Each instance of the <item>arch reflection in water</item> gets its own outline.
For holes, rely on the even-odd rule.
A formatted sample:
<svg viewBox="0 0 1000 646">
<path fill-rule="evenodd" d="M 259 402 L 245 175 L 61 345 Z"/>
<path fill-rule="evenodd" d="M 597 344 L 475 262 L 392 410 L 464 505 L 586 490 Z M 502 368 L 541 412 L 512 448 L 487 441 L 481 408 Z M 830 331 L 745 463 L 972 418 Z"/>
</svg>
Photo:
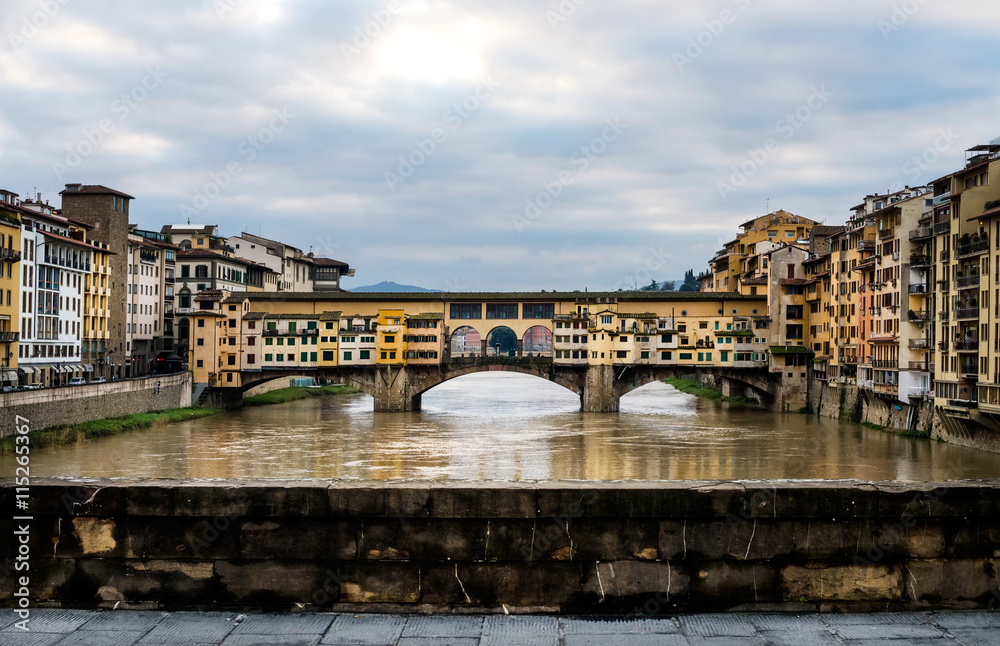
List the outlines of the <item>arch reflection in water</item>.
<svg viewBox="0 0 1000 646">
<path fill-rule="evenodd" d="M 497 372 L 472 374 L 451 380 L 425 393 L 422 412 L 373 414 L 370 398 L 363 395 L 302 400 L 283 405 L 258 407 L 97 441 L 37 451 L 32 457 L 33 474 L 44 476 L 215 478 L 440 479 L 508 481 L 522 479 L 636 480 L 809 478 L 919 481 L 993 477 L 1000 468 L 1000 456 L 935 442 L 906 439 L 826 419 L 735 408 L 687 396 L 661 383 L 651 384 L 623 397 L 621 414 L 580 413 L 578 396 L 560 386 L 531 376 Z M 13 472 L 12 456 L 3 456 L 0 466 Z"/>
</svg>

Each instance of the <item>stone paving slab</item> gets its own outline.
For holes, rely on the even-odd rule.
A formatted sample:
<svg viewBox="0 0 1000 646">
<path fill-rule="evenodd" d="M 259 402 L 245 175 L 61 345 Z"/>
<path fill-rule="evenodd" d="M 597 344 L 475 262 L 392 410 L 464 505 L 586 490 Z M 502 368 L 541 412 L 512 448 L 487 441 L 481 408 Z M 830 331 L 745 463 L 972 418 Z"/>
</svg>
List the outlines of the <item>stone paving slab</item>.
<svg viewBox="0 0 1000 646">
<path fill-rule="evenodd" d="M 430 646 L 628 646 L 651 645 L 674 646 L 784 646 L 817 645 L 864 646 L 880 644 L 943 646 L 1000 646 L 1000 611 L 879 613 L 846 615 L 816 614 L 711 614 L 656 618 L 580 617 L 479 615 L 297 614 L 250 614 L 205 612 L 96 611 L 33 609 L 29 633 L 13 627 L 16 615 L 8 609 L 0 613 L 0 646 Z"/>
</svg>

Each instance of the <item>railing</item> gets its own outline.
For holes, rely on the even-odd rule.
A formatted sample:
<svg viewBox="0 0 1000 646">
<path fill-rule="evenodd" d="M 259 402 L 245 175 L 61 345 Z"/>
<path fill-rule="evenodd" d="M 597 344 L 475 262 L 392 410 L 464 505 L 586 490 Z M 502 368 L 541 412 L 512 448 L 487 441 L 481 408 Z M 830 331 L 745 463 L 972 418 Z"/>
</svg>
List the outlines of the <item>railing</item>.
<svg viewBox="0 0 1000 646">
<path fill-rule="evenodd" d="M 969 337 L 964 339 L 954 341 L 953 348 L 956 352 L 969 351 L 979 351 L 979 342 L 978 338 Z"/>
<path fill-rule="evenodd" d="M 932 237 L 935 233 L 931 227 L 920 227 L 909 232 L 909 237 L 910 241 Z"/>
<path fill-rule="evenodd" d="M 960 374 L 963 379 L 969 379 L 978 380 L 979 374 L 979 370 L 978 365 L 974 364 L 966 364 L 961 367 Z"/>
<path fill-rule="evenodd" d="M 898 367 L 898 362 L 890 360 L 872 360 L 870 365 L 874 368 L 885 369 L 892 369 Z"/>
<path fill-rule="evenodd" d="M 874 383 L 874 392 L 881 394 L 886 394 L 897 395 L 899 390 L 898 384 L 884 383 Z"/>
<path fill-rule="evenodd" d="M 877 243 L 873 240 L 863 240 L 858 242 L 858 247 L 859 251 L 875 251 Z"/>
<path fill-rule="evenodd" d="M 908 368 L 910 371 L 925 372 L 935 372 L 935 366 L 933 362 L 921 361 L 916 362 L 912 361 L 908 363 Z"/>
<path fill-rule="evenodd" d="M 977 319 L 979 316 L 979 309 L 977 304 L 976 306 L 955 308 L 955 320 L 970 319 Z"/>
<path fill-rule="evenodd" d="M 305 329 L 299 331 L 299 335 L 304 336 L 318 336 L 320 330 L 316 329 Z"/>
<path fill-rule="evenodd" d="M 19 342 L 19 332 L 2 331 L 0 334 L 0 342 L 7 343 Z"/>
<path fill-rule="evenodd" d="M 944 222 L 934 223 L 933 230 L 935 235 L 946 234 L 950 232 L 950 222 L 946 221 Z"/>
<path fill-rule="evenodd" d="M 8 260 L 12 262 L 16 262 L 20 261 L 21 257 L 21 253 L 19 250 L 11 248 L 4 247 L 0 249 L 0 260 Z"/>
<path fill-rule="evenodd" d="M 911 255 L 910 258 L 909 263 L 911 267 L 917 267 L 930 266 L 933 260 L 927 255 Z"/>
<path fill-rule="evenodd" d="M 914 350 L 922 350 L 929 349 L 930 343 L 928 339 L 924 338 L 918 338 L 914 339 L 910 339 L 908 345 L 909 349 Z"/>
<path fill-rule="evenodd" d="M 273 336 L 277 336 L 288 333 L 280 330 L 274 329 L 266 329 L 262 331 L 262 336 L 269 337 Z"/>
<path fill-rule="evenodd" d="M 894 233 L 894 229 L 881 229 L 879 232 L 879 238 L 883 240 L 893 237 Z"/>
<path fill-rule="evenodd" d="M 909 294 L 924 294 L 928 293 L 928 284 L 911 284 L 909 287 Z"/>
<path fill-rule="evenodd" d="M 908 389 L 908 396 L 912 398 L 924 398 L 930 396 L 930 391 L 928 388 L 918 387 L 912 387 Z"/>
<path fill-rule="evenodd" d="M 926 322 L 932 320 L 931 312 L 927 311 L 909 311 L 907 315 L 908 322 Z"/>
<path fill-rule="evenodd" d="M 981 279 L 980 275 L 976 274 L 974 275 L 956 277 L 956 285 L 958 289 L 964 289 L 973 287 L 977 287 L 980 285 Z"/>
<path fill-rule="evenodd" d="M 975 242 L 959 246 L 955 257 L 960 258 L 985 252 L 989 249 L 989 239 L 981 239 Z"/>
</svg>

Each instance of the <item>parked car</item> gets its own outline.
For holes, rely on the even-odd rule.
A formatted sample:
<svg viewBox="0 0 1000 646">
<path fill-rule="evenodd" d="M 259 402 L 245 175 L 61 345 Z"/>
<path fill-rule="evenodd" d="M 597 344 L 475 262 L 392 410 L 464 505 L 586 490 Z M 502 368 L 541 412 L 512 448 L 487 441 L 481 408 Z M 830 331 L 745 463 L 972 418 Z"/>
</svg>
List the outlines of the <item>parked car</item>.
<svg viewBox="0 0 1000 646">
<path fill-rule="evenodd" d="M 84 385 L 88 382 L 82 377 L 74 377 L 67 383 L 72 386 L 75 385 Z"/>
<path fill-rule="evenodd" d="M 90 383 L 104 383 L 108 380 L 105 377 L 101 376 L 92 379 Z"/>
<path fill-rule="evenodd" d="M 12 392 L 17 391 L 17 387 L 15 386 L 4 386 L 2 390 L 2 392 Z"/>
<path fill-rule="evenodd" d="M 34 390 L 41 389 L 43 386 L 40 384 L 29 384 L 22 387 L 20 388 L 23 390 Z"/>
</svg>

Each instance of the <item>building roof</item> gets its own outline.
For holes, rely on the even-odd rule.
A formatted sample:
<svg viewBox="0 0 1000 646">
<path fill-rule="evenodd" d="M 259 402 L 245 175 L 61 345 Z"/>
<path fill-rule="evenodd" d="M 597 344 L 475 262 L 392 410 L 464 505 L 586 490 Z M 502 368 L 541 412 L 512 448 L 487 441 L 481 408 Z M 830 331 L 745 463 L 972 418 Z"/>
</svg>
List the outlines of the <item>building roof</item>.
<svg viewBox="0 0 1000 646">
<path fill-rule="evenodd" d="M 652 313 L 647 312 L 643 313 L 627 313 L 619 312 L 616 317 L 623 319 L 634 319 L 639 320 L 658 319 L 659 315 Z"/>
<path fill-rule="evenodd" d="M 781 355 L 804 354 L 815 354 L 812 350 L 804 346 L 770 346 L 769 348 L 772 355 Z"/>
<path fill-rule="evenodd" d="M 349 268 L 349 264 L 334 259 L 317 257 L 310 258 L 311 260 L 316 266 L 323 267 L 340 267 Z"/>
<path fill-rule="evenodd" d="M 335 321 L 340 320 L 343 316 L 343 311 L 325 311 L 320 314 L 320 321 Z"/>
<path fill-rule="evenodd" d="M 421 320 L 444 320 L 444 313 L 437 313 L 433 312 L 431 313 L 423 313 L 412 315 L 408 315 L 406 319 Z"/>
<path fill-rule="evenodd" d="M 760 277 L 744 279 L 740 282 L 744 285 L 752 286 L 759 285 L 766 285 L 768 282 L 768 278 L 765 276 L 760 276 Z"/>
<path fill-rule="evenodd" d="M 265 312 L 246 312 L 243 317 L 244 320 L 262 320 L 265 316 Z"/>
<path fill-rule="evenodd" d="M 129 199 L 135 199 L 134 197 L 123 192 L 100 185 L 92 185 L 74 184 L 67 184 L 65 189 L 58 194 L 62 196 L 73 195 L 113 195 Z"/>
<path fill-rule="evenodd" d="M 103 247 L 97 246 L 88 242 L 82 241 L 69 237 L 57 234 L 50 231 L 35 230 L 45 236 L 61 242 L 63 242 L 90 249 L 100 251 L 109 254 L 116 254 Z"/>
<path fill-rule="evenodd" d="M 807 281 L 804 279 L 789 279 L 779 279 L 779 285 L 786 286 L 800 286 L 805 285 Z"/>
<path fill-rule="evenodd" d="M 247 299 L 254 301 L 336 301 L 383 302 L 401 301 L 408 302 L 463 302 L 492 300 L 497 301 L 562 301 L 573 300 L 582 304 L 590 303 L 594 307 L 612 302 L 657 301 L 765 301 L 766 295 L 745 295 L 734 292 L 674 292 L 652 291 L 606 292 L 441 292 L 346 292 L 315 291 L 311 292 L 234 292 L 231 298 Z"/>
<path fill-rule="evenodd" d="M 991 209 L 989 209 L 978 215 L 969 217 L 968 221 L 991 218 L 1000 215 L 1000 205 Z"/>
<path fill-rule="evenodd" d="M 219 302 L 223 300 L 223 294 L 221 290 L 203 290 L 197 294 L 194 300 L 197 302 Z"/>
<path fill-rule="evenodd" d="M 211 235 L 216 230 L 218 225 L 207 225 L 178 224 L 174 225 L 165 225 L 161 227 L 160 233 L 167 234 L 175 232 L 188 232 L 196 234 Z"/>
</svg>

